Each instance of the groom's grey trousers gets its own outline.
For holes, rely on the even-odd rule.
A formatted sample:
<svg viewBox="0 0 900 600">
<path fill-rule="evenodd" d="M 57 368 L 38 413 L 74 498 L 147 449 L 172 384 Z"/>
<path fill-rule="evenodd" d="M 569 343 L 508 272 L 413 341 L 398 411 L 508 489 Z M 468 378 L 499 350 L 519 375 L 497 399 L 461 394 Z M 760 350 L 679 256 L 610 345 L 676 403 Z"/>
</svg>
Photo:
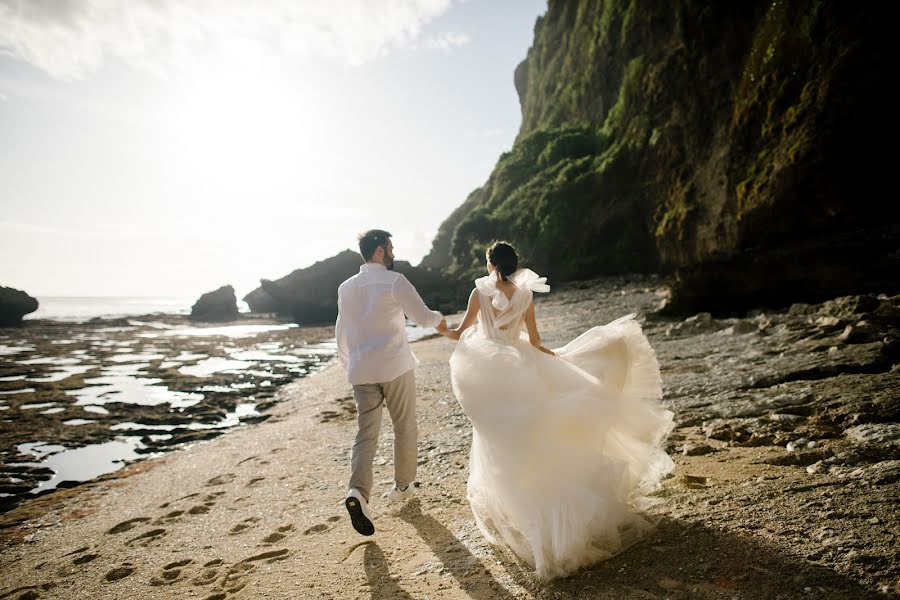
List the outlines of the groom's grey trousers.
<svg viewBox="0 0 900 600">
<path fill-rule="evenodd" d="M 382 406 L 386 405 L 393 423 L 394 437 L 394 460 L 395 482 L 400 489 L 410 485 L 415 480 L 417 464 L 417 431 L 414 370 L 410 370 L 391 381 L 383 383 L 352 385 L 358 412 L 358 431 L 352 448 L 350 488 L 358 489 L 368 502 L 373 484 L 373 462 L 376 452 L 382 420 Z"/>
</svg>

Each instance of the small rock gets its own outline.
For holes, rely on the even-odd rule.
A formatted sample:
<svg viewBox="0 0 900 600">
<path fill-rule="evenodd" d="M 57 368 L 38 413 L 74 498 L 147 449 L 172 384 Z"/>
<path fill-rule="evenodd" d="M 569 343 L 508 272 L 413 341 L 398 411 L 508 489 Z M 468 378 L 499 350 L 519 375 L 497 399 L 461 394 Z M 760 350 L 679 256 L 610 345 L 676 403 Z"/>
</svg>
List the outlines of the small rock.
<svg viewBox="0 0 900 600">
<path fill-rule="evenodd" d="M 806 438 L 800 438 L 800 439 L 790 442 L 786 446 L 787 452 L 793 452 L 801 448 L 808 447 L 807 444 L 811 441 Z"/>
<path fill-rule="evenodd" d="M 855 443 L 862 446 L 884 446 L 892 448 L 896 448 L 900 447 L 900 423 L 866 423 L 849 428 L 844 431 L 844 435 L 850 440 Z"/>
<path fill-rule="evenodd" d="M 707 481 L 707 477 L 703 476 L 686 474 L 683 476 L 683 480 L 688 488 L 702 488 L 706 487 Z"/>
<path fill-rule="evenodd" d="M 695 456 L 704 455 L 719 451 L 717 448 L 706 444 L 685 444 L 682 448 L 682 454 L 686 456 Z"/>
</svg>

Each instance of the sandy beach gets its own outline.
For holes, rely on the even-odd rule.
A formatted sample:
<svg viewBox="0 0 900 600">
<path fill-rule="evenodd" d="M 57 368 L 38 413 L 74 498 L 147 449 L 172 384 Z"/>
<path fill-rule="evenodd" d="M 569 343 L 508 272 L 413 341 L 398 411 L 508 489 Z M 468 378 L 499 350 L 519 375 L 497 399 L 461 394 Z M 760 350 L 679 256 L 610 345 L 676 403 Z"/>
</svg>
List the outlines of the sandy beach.
<svg viewBox="0 0 900 600">
<path fill-rule="evenodd" d="M 554 291 L 538 305 L 539 325 L 551 348 L 586 327 L 637 311 L 661 362 L 667 403 L 679 422 L 668 447 L 678 467 L 657 495 L 663 502 L 651 512 L 659 524 L 657 533 L 624 553 L 563 580 L 539 585 L 510 553 L 490 547 L 474 525 L 464 496 L 470 428 L 450 390 L 447 360 L 453 348 L 451 341 L 436 337 L 415 343 L 420 433 L 418 495 L 400 508 L 374 498 L 376 535 L 365 539 L 353 531 L 343 506 L 355 412 L 344 372 L 337 365 L 279 388 L 266 420 L 132 465 L 98 480 L 28 501 L 1 517 L 0 599 L 227 598 L 475 598 L 865 598 L 900 593 L 900 566 L 896 564 L 898 476 L 896 425 L 897 386 L 896 349 L 878 336 L 839 339 L 864 308 L 870 326 L 883 326 L 897 312 L 898 298 L 849 299 L 732 319 L 698 315 L 686 320 L 668 320 L 650 315 L 663 292 L 654 278 L 611 278 Z M 376 487 L 387 492 L 392 478 L 389 423 L 386 417 L 375 472 Z M 877 440 L 858 428 L 865 425 L 883 435 Z"/>
</svg>

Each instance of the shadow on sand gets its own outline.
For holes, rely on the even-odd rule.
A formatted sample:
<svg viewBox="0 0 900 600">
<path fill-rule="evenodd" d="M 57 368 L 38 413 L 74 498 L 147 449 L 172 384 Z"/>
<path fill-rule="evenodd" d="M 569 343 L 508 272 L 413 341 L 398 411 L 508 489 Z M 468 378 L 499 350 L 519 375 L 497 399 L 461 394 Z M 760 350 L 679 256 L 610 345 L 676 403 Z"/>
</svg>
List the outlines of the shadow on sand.
<svg viewBox="0 0 900 600">
<path fill-rule="evenodd" d="M 567 577 L 543 584 L 535 580 L 526 567 L 512 560 L 509 552 L 497 551 L 496 558 L 504 562 L 507 573 L 536 598 L 572 599 L 595 598 L 723 599 L 760 600 L 801 598 L 860 599 L 889 597 L 866 588 L 856 581 L 829 568 L 792 555 L 752 537 L 714 529 L 701 524 L 664 518 L 658 522 L 656 533 L 617 556 Z M 493 577 L 482 562 L 438 520 L 422 512 L 418 499 L 412 499 L 400 512 L 398 516 L 412 525 L 466 594 L 474 600 L 509 600 L 522 596 L 512 594 Z M 387 566 L 384 556 L 376 546 L 371 545 L 366 549 L 367 571 L 371 579 L 374 570 L 387 577 Z M 383 589 L 375 598 L 410 598 L 409 594 L 395 586 L 395 591 Z M 367 566 L 371 550 L 374 567 Z"/>
</svg>

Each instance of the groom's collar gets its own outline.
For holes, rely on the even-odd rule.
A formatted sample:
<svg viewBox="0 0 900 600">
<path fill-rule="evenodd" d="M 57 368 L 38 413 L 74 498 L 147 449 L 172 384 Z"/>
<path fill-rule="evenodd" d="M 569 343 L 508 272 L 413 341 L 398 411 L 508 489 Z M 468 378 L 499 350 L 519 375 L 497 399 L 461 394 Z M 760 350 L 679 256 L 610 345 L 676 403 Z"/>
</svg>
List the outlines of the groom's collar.
<svg viewBox="0 0 900 600">
<path fill-rule="evenodd" d="M 360 272 L 367 270 L 375 270 L 377 269 L 386 270 L 386 268 L 383 264 L 368 262 L 360 266 Z"/>
</svg>

